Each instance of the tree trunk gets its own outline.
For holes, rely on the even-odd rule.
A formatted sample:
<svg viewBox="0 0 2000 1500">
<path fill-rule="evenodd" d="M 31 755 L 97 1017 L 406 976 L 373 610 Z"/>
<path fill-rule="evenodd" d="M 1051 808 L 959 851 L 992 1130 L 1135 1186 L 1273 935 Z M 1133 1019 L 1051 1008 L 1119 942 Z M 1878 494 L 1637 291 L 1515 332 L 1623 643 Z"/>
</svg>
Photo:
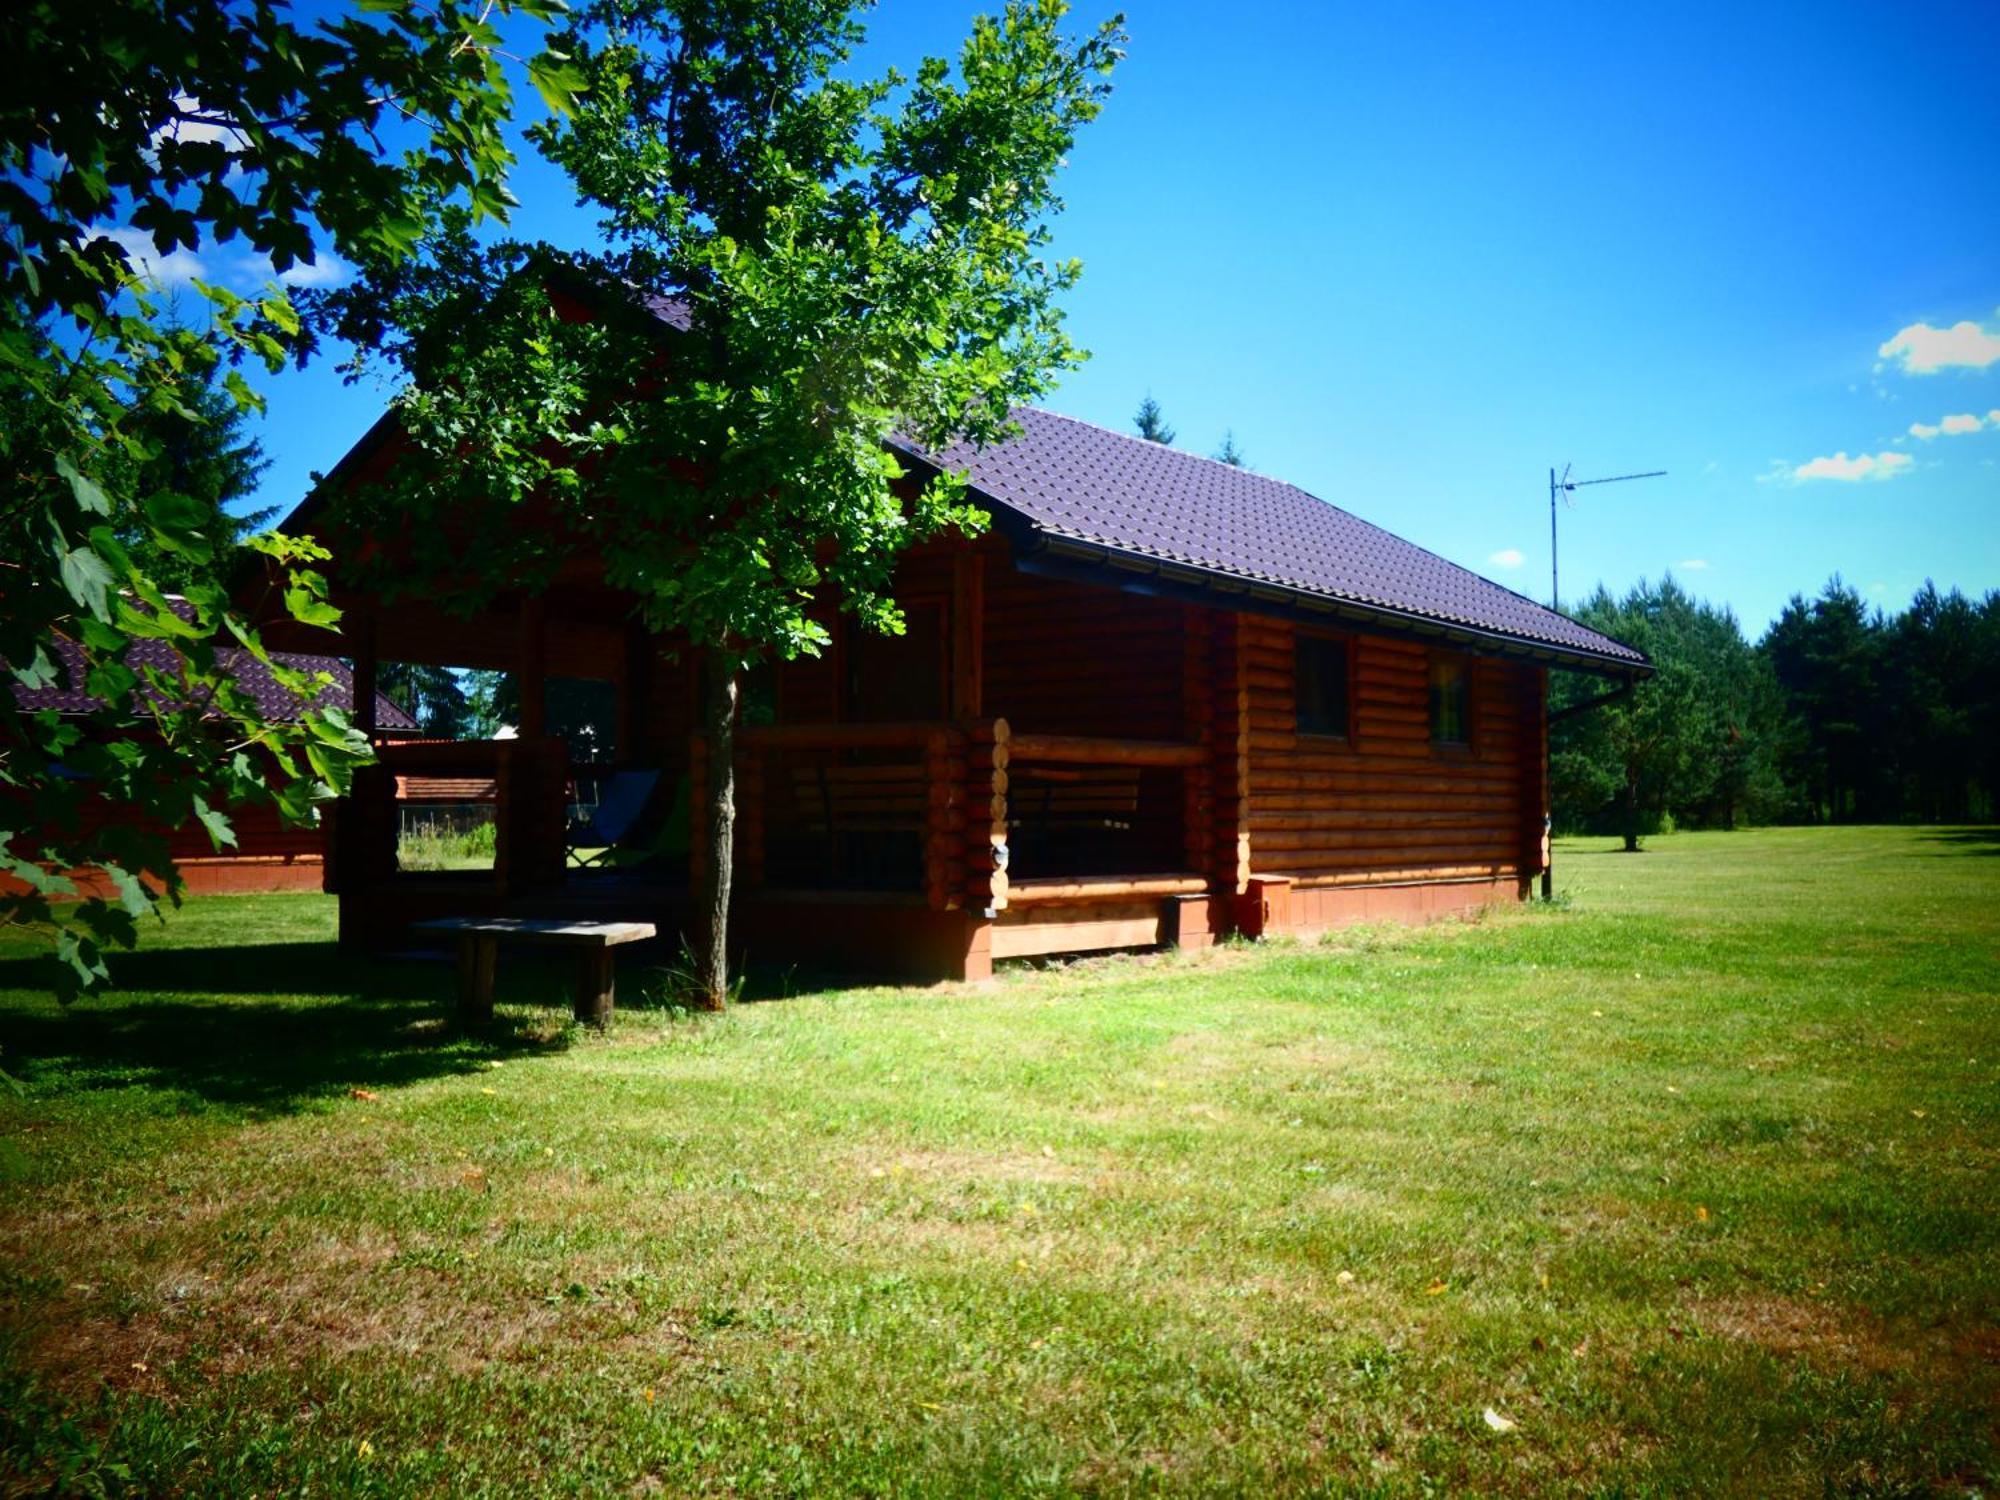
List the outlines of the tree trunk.
<svg viewBox="0 0 2000 1500">
<path fill-rule="evenodd" d="M 739 690 L 738 677 L 732 662 L 725 670 L 719 653 L 711 653 L 706 709 L 707 765 L 707 855 L 702 910 L 698 919 L 699 943 L 697 954 L 700 1001 L 706 1010 L 723 1010 L 729 989 L 728 916 L 732 882 L 735 820 L 733 737 Z"/>
<path fill-rule="evenodd" d="M 1624 798 L 1624 852 L 1637 852 L 1639 848 L 1640 826 L 1640 810 L 1639 785 L 1636 778 L 1628 776 Z"/>
</svg>

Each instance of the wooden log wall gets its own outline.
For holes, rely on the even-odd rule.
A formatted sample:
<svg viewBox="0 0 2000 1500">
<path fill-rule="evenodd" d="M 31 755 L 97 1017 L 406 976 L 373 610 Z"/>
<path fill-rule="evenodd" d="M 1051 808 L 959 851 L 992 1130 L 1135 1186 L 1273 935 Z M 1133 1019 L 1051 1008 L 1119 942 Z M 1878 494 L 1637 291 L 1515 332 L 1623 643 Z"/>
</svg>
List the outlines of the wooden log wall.
<svg viewBox="0 0 2000 1500">
<path fill-rule="evenodd" d="M 1305 886 L 1492 877 L 1522 873 L 1528 866 L 1526 823 L 1540 814 L 1525 805 L 1540 776 L 1526 761 L 1539 755 L 1539 702 L 1531 668 L 1489 658 L 1464 657 L 1470 672 L 1471 743 L 1464 748 L 1432 745 L 1429 724 L 1429 649 L 1420 644 L 1362 634 L 1355 649 L 1351 732 L 1346 741 L 1297 733 L 1295 693 L 1295 626 L 1279 619 L 1237 616 L 1248 789 L 1243 820 L 1256 873 L 1292 875 Z"/>
<path fill-rule="evenodd" d="M 987 711 L 1006 715 L 1017 733 L 1098 736 L 1159 740 L 1180 740 L 1185 731 L 1183 649 L 1186 610 L 1171 602 L 1026 574 L 1007 566 L 986 569 L 983 695 Z"/>
</svg>

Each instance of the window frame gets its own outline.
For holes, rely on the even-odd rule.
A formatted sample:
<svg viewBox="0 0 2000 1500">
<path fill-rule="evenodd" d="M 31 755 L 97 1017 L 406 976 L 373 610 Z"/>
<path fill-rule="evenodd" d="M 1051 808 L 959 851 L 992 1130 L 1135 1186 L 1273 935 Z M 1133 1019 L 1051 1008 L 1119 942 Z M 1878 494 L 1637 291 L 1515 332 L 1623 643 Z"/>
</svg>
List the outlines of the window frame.
<svg viewBox="0 0 2000 1500">
<path fill-rule="evenodd" d="M 1295 628 L 1293 654 L 1293 723 L 1295 736 L 1329 746 L 1353 747 L 1356 743 L 1358 638 L 1349 632 L 1301 626 Z M 1301 693 L 1302 679 L 1300 656 L 1307 643 L 1337 646 L 1342 659 L 1341 730 L 1306 728 Z"/>
<path fill-rule="evenodd" d="M 1431 751 L 1450 756 L 1468 756 L 1476 753 L 1477 725 L 1473 687 L 1473 661 L 1461 652 L 1434 651 L 1429 654 L 1426 666 L 1427 731 Z M 1440 667 L 1455 667 L 1459 675 L 1460 711 L 1460 739 L 1445 738 L 1440 735 L 1438 687 L 1436 675 Z"/>
</svg>

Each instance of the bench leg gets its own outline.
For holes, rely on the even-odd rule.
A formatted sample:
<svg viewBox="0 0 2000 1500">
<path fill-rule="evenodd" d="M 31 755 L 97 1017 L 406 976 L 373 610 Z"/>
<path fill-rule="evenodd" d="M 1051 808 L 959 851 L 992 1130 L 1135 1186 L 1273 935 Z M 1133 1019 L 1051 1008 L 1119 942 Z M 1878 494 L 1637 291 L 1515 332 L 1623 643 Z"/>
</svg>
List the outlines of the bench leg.
<svg viewBox="0 0 2000 1500">
<path fill-rule="evenodd" d="M 615 967 L 614 950 L 609 945 L 599 948 L 587 949 L 579 955 L 575 1001 L 575 1016 L 578 1022 L 600 1027 L 608 1025 L 613 1011 L 615 998 Z"/>
<path fill-rule="evenodd" d="M 472 1025 L 492 1020 L 494 1005 L 494 983 L 497 953 L 497 939 L 490 935 L 464 933 L 458 938 L 459 998 L 461 1020 Z"/>
</svg>

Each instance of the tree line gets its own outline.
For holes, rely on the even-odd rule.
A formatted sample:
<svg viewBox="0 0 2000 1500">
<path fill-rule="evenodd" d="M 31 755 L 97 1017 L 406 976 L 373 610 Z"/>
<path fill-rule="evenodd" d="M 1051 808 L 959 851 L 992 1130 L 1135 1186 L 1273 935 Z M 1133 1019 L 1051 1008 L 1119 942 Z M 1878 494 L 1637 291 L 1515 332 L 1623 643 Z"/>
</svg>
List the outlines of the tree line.
<svg viewBox="0 0 2000 1500">
<path fill-rule="evenodd" d="M 1644 834 L 1676 827 L 1730 828 L 1742 823 L 1991 821 L 2000 807 L 2000 591 L 1975 600 L 1926 582 L 1904 610 L 1886 614 L 1836 576 L 1813 598 L 1795 595 L 1754 644 L 1729 609 L 1695 598 L 1671 578 L 1638 584 L 1620 599 L 1601 586 L 1573 615 L 1577 620 L 1646 651 L 1658 671 L 1620 698 L 1586 710 L 1582 705 L 1605 692 L 1602 680 L 1563 673 L 1550 686 L 1552 795 L 1557 831 L 1619 833 L 1632 848 Z"/>
</svg>

